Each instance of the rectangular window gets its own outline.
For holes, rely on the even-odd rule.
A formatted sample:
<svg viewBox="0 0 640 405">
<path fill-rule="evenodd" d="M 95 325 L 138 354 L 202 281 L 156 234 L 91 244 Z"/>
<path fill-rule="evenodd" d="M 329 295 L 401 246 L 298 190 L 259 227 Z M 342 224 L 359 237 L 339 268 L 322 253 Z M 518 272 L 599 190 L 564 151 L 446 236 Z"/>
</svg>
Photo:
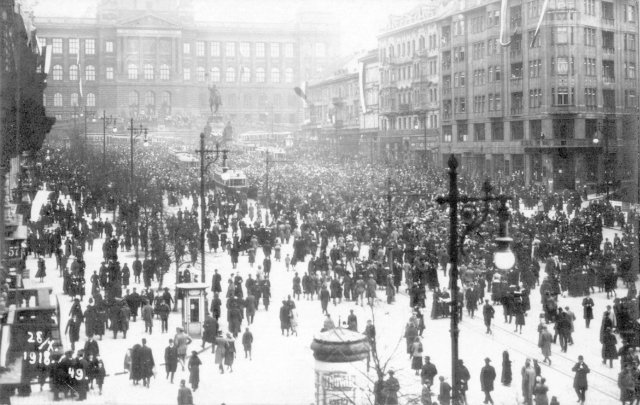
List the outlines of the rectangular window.
<svg viewBox="0 0 640 405">
<path fill-rule="evenodd" d="M 625 5 L 625 18 L 626 22 L 635 23 L 636 21 L 636 6 L 633 4 L 629 4 Z"/>
<path fill-rule="evenodd" d="M 186 81 L 190 81 L 191 79 L 191 69 L 189 68 L 184 68 L 183 71 L 183 80 Z"/>
<path fill-rule="evenodd" d="M 201 57 L 205 56 L 205 45 L 204 41 L 196 41 L 196 56 Z"/>
<path fill-rule="evenodd" d="M 585 75 L 588 76 L 596 76 L 597 74 L 596 63 L 596 59 L 594 58 L 586 58 L 584 59 Z"/>
<path fill-rule="evenodd" d="M 235 57 L 236 55 L 236 50 L 235 43 L 233 42 L 226 42 L 225 45 L 225 56 L 228 57 Z"/>
<path fill-rule="evenodd" d="M 113 80 L 114 78 L 114 68 L 112 67 L 106 67 L 105 74 L 105 78 L 108 80 Z"/>
<path fill-rule="evenodd" d="M 292 43 L 285 43 L 284 46 L 284 57 L 287 58 L 293 58 L 294 56 L 294 44 Z"/>
<path fill-rule="evenodd" d="M 529 92 L 529 108 L 532 109 L 540 108 L 542 105 L 542 90 L 540 89 L 530 89 Z"/>
<path fill-rule="evenodd" d="M 636 38 L 635 34 L 630 34 L 626 33 L 628 34 L 624 34 L 624 49 L 625 51 L 634 52 L 636 51 Z"/>
<path fill-rule="evenodd" d="M 540 46 L 540 37 L 541 33 L 538 33 L 537 37 L 535 34 L 535 30 L 529 30 L 527 36 L 528 40 L 526 45 L 531 48 L 539 48 Z"/>
<path fill-rule="evenodd" d="M 239 53 L 241 57 L 245 57 L 247 58 L 251 57 L 250 44 L 249 42 L 241 42 L 239 45 Z"/>
<path fill-rule="evenodd" d="M 279 58 L 280 56 L 280 44 L 278 43 L 271 43 L 270 46 L 270 57 L 273 58 Z"/>
<path fill-rule="evenodd" d="M 585 46 L 594 47 L 596 44 L 596 28 L 586 27 L 584 29 L 584 44 Z"/>
<path fill-rule="evenodd" d="M 636 64 L 633 62 L 625 62 L 625 77 L 628 79 L 635 79 L 636 77 Z"/>
<path fill-rule="evenodd" d="M 454 49 L 454 62 L 456 63 L 465 61 L 465 51 L 464 47 L 457 47 L 455 48 Z"/>
<path fill-rule="evenodd" d="M 95 53 L 95 40 L 93 39 L 85 39 L 84 43 L 85 47 L 85 55 L 94 55 Z"/>
<path fill-rule="evenodd" d="M 112 41 L 106 41 L 105 44 L 105 52 L 108 53 L 113 53 L 114 51 L 114 42 Z"/>
<path fill-rule="evenodd" d="M 474 140 L 477 141 L 485 141 L 485 124 L 483 123 L 477 123 L 475 124 L 474 125 Z"/>
<path fill-rule="evenodd" d="M 191 52 L 190 43 L 183 43 L 183 54 L 188 55 L 190 55 Z"/>
<path fill-rule="evenodd" d="M 524 139 L 524 125 L 523 121 L 512 121 L 510 125 L 511 127 L 511 140 L 514 141 L 519 141 Z"/>
<path fill-rule="evenodd" d="M 541 76 L 542 66 L 542 61 L 539 59 L 535 60 L 530 60 L 529 63 L 529 77 L 532 78 L 540 77 Z"/>
<path fill-rule="evenodd" d="M 53 38 L 52 41 L 52 53 L 55 54 L 62 54 L 63 52 L 63 43 L 61 38 Z"/>
<path fill-rule="evenodd" d="M 457 141 L 460 142 L 466 142 L 467 140 L 467 128 L 468 126 L 466 122 L 461 122 L 459 121 L 457 125 Z"/>
<path fill-rule="evenodd" d="M 609 60 L 603 60 L 602 62 L 602 66 L 603 82 L 606 83 L 614 83 L 615 81 L 615 66 L 613 61 Z"/>
<path fill-rule="evenodd" d="M 495 122 L 491 122 L 491 130 L 492 140 L 495 141 L 503 141 L 504 139 L 504 131 L 503 122 L 499 121 Z"/>
<path fill-rule="evenodd" d="M 77 38 L 72 38 L 70 39 L 69 40 L 69 54 L 76 55 L 79 53 L 79 39 Z"/>
<path fill-rule="evenodd" d="M 602 90 L 604 111 L 607 112 L 615 112 L 616 108 L 615 99 L 615 91 L 613 90 Z"/>
<path fill-rule="evenodd" d="M 452 142 L 452 126 L 448 125 L 442 127 L 443 133 L 443 142 Z"/>
<path fill-rule="evenodd" d="M 264 58 L 265 56 L 265 43 L 261 42 L 257 42 L 255 45 L 255 56 L 260 58 Z"/>
<path fill-rule="evenodd" d="M 585 102 L 587 109 L 593 110 L 597 109 L 597 89 L 595 88 L 585 88 L 584 91 L 585 98 Z"/>
<path fill-rule="evenodd" d="M 612 2 L 602 1 L 602 19 L 606 21 L 611 24 L 613 23 L 614 19 L 614 5 Z"/>
<path fill-rule="evenodd" d="M 516 115 L 522 114 L 523 110 L 523 93 L 521 92 L 515 92 L 511 93 L 511 114 Z"/>
<path fill-rule="evenodd" d="M 585 14 L 593 16 L 595 15 L 595 0 L 584 0 L 584 10 Z"/>
<path fill-rule="evenodd" d="M 211 42 L 210 45 L 210 53 L 212 57 L 219 57 L 220 55 L 220 42 Z"/>
<path fill-rule="evenodd" d="M 636 91 L 634 90 L 625 90 L 625 108 L 636 108 L 637 106 L 636 102 L 637 100 L 636 95 Z"/>
<path fill-rule="evenodd" d="M 555 105 L 560 106 L 566 106 L 574 104 L 574 88 L 564 87 L 558 87 L 558 89 L 552 88 L 552 96 L 555 102 Z"/>
</svg>

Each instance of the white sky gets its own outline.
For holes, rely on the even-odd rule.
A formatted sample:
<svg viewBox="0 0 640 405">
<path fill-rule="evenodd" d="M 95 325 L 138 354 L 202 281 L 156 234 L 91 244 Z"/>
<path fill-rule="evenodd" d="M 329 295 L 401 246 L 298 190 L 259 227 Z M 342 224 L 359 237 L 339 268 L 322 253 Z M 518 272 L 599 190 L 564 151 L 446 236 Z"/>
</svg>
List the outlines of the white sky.
<svg viewBox="0 0 640 405">
<path fill-rule="evenodd" d="M 388 15 L 393 14 L 402 14 L 425 2 L 418 0 L 195 0 L 195 4 L 197 19 L 254 22 L 276 22 L 292 20 L 297 10 L 329 12 L 335 14 L 341 28 L 342 38 L 342 54 L 347 55 L 359 51 L 377 47 L 376 36 L 380 29 L 386 25 Z M 28 2 L 35 2 L 34 12 L 36 16 L 66 16 L 71 17 L 94 16 L 97 0 L 24 0 Z"/>
</svg>

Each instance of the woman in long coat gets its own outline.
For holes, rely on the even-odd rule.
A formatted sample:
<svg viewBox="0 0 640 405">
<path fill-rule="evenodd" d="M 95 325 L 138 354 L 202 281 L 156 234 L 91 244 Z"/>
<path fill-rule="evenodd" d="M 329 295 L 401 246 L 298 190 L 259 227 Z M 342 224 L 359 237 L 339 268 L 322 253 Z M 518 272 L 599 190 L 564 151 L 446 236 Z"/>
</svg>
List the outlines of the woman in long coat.
<svg viewBox="0 0 640 405">
<path fill-rule="evenodd" d="M 512 373 L 511 362 L 508 351 L 503 351 L 502 369 L 501 378 L 501 383 L 506 386 L 510 386 L 512 379 Z"/>
<path fill-rule="evenodd" d="M 221 374 L 224 374 L 224 362 L 226 354 L 227 345 L 227 340 L 221 336 L 217 336 L 215 342 L 215 348 L 216 346 L 215 355 L 215 364 L 218 364 L 219 368 Z"/>
<path fill-rule="evenodd" d="M 231 335 L 227 333 L 227 346 L 225 352 L 224 360 L 224 364 L 228 366 L 228 371 L 233 372 L 232 367 L 235 357 L 236 353 L 235 346 L 235 341 Z"/>
<path fill-rule="evenodd" d="M 188 362 L 188 369 L 190 374 L 189 378 L 189 382 L 191 385 L 194 392 L 198 389 L 200 379 L 199 374 L 199 368 L 202 363 L 198 356 L 197 351 L 192 351 L 192 354 Z"/>
<path fill-rule="evenodd" d="M 545 384 L 545 379 L 540 377 L 536 377 L 540 379 L 540 381 L 537 381 L 533 389 L 533 392 L 535 400 L 535 405 L 549 405 L 548 396 L 547 398 L 547 393 L 549 389 Z"/>
<path fill-rule="evenodd" d="M 71 344 L 71 349 L 75 352 L 75 343 L 79 341 L 80 329 L 81 322 L 75 314 L 69 320 L 66 326 L 65 331 L 69 336 L 69 340 Z"/>
<path fill-rule="evenodd" d="M 142 379 L 142 370 L 140 358 L 140 354 L 141 344 L 135 344 L 131 350 L 131 362 L 130 379 L 133 380 L 134 385 L 138 385 L 140 379 Z"/>
<path fill-rule="evenodd" d="M 411 355 L 412 344 L 415 342 L 416 337 L 418 337 L 419 333 L 414 323 L 412 322 L 408 322 L 405 329 L 405 334 L 404 336 L 406 340 L 406 350 L 409 355 Z"/>
<path fill-rule="evenodd" d="M 551 364 L 550 355 L 551 357 L 551 344 L 553 340 L 551 333 L 547 329 L 545 325 L 540 332 L 538 346 L 540 347 L 542 355 L 544 356 L 544 361 Z"/>
</svg>

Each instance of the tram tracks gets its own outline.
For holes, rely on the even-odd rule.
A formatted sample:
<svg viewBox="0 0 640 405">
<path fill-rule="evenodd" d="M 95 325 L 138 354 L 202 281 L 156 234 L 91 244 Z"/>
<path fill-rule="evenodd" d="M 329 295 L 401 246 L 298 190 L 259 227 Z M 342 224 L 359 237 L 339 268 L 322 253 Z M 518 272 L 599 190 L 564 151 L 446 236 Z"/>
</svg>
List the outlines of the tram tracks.
<svg viewBox="0 0 640 405">
<path fill-rule="evenodd" d="M 617 380 L 591 367 L 591 375 L 598 377 L 589 379 L 589 389 L 600 393 L 609 398 L 619 401 L 619 393 L 617 390 Z M 518 348 L 512 345 L 507 347 L 510 350 L 516 352 L 529 358 L 535 359 L 540 356 L 539 349 L 537 345 L 519 334 L 510 331 L 498 325 L 492 325 L 492 329 L 497 329 L 517 338 L 521 343 Z M 544 366 L 573 380 L 574 376 L 570 369 L 577 361 L 561 354 L 553 352 L 553 357 L 563 359 L 561 363 L 568 362 L 567 367 L 557 367 L 557 363 L 552 361 L 551 366 L 545 363 L 539 362 L 540 367 Z M 487 337 L 485 330 L 484 325 L 480 326 L 475 322 L 461 322 L 460 327 L 466 329 L 479 335 Z"/>
</svg>

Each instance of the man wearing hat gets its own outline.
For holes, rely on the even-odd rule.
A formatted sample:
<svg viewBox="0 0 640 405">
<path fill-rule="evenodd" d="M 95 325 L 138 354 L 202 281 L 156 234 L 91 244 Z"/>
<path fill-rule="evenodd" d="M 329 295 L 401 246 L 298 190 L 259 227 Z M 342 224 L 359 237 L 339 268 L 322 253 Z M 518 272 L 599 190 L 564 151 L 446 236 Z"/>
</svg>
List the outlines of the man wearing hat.
<svg viewBox="0 0 640 405">
<path fill-rule="evenodd" d="M 496 373 L 494 367 L 490 365 L 491 360 L 487 357 L 484 361 L 485 361 L 485 366 L 481 370 L 480 374 L 481 388 L 485 395 L 484 404 L 494 404 L 493 400 L 491 397 L 491 393 L 494 389 L 494 381 L 496 377 Z"/>
</svg>

